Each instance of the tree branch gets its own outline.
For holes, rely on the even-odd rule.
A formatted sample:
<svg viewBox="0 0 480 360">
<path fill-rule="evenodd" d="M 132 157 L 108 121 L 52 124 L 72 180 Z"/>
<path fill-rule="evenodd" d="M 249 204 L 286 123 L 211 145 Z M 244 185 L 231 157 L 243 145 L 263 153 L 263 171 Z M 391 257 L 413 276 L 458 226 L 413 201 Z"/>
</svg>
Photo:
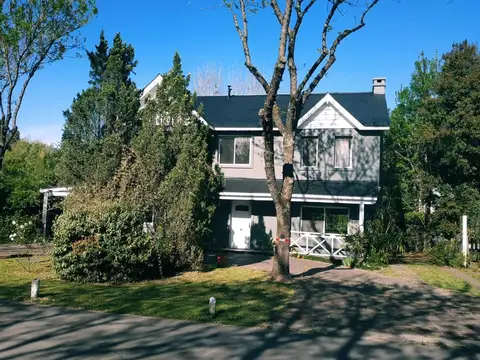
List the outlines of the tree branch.
<svg viewBox="0 0 480 360">
<path fill-rule="evenodd" d="M 307 90 L 303 93 L 302 100 L 303 104 L 307 101 L 309 97 L 320 81 L 336 60 L 335 54 L 338 46 L 345 38 L 359 30 L 365 26 L 365 17 L 370 11 L 380 0 L 373 0 L 366 8 L 363 12 L 359 24 L 353 28 L 347 29 L 340 33 L 331 45 L 327 62 L 313 80 L 310 84 Z M 344 2 L 344 0 L 336 0 L 335 4 Z M 323 50 L 321 55 L 323 57 Z M 325 45 L 326 43 L 326 37 L 325 39 Z"/>
<path fill-rule="evenodd" d="M 284 23 L 283 22 L 283 15 L 279 7 L 277 0 L 271 0 L 271 7 L 272 7 L 277 18 L 280 24 Z"/>
<path fill-rule="evenodd" d="M 324 24 L 322 32 L 322 48 L 319 56 L 315 62 L 310 68 L 298 88 L 299 92 L 303 91 L 306 85 L 312 76 L 327 56 L 329 52 L 327 44 L 327 35 L 330 29 L 331 21 L 338 8 L 346 0 L 332 0 L 334 1 L 327 17 Z M 311 1 L 311 5 L 315 1 Z"/>
<path fill-rule="evenodd" d="M 230 10 L 232 14 L 235 27 L 242 43 L 245 59 L 245 65 L 255 78 L 259 81 L 266 93 L 268 93 L 269 89 L 269 85 L 264 76 L 260 72 L 257 67 L 252 64 L 249 46 L 248 41 L 248 24 L 247 17 L 245 0 L 239 0 L 240 4 L 240 9 L 242 18 L 243 26 L 243 31 L 241 27 L 240 27 L 237 15 L 231 6 L 224 0 L 226 7 Z"/>
</svg>

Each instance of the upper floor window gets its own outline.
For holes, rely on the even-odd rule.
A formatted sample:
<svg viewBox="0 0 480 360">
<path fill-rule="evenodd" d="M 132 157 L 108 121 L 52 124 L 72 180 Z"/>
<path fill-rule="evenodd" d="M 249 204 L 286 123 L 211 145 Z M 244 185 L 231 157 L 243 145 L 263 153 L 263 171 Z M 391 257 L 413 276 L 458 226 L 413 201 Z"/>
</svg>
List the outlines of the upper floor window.
<svg viewBox="0 0 480 360">
<path fill-rule="evenodd" d="M 242 165 L 246 165 L 250 164 L 251 141 L 251 137 L 221 137 L 219 140 L 219 160 L 220 164 Z"/>
<path fill-rule="evenodd" d="M 301 167 L 318 167 L 318 137 L 303 137 L 301 141 Z"/>
<path fill-rule="evenodd" d="M 350 137 L 340 136 L 335 138 L 335 152 L 334 156 L 335 168 L 343 169 L 352 167 L 352 153 L 351 142 L 352 138 Z"/>
</svg>

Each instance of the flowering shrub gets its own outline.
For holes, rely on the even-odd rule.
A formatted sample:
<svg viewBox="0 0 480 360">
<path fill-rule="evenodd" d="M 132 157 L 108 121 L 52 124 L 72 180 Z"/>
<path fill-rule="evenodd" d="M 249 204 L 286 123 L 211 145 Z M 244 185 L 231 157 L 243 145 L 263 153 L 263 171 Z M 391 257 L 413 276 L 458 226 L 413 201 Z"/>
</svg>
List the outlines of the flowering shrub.
<svg viewBox="0 0 480 360">
<path fill-rule="evenodd" d="M 9 236 L 9 240 L 14 243 L 21 245 L 33 244 L 37 242 L 39 238 L 34 223 L 34 219 L 30 218 L 20 218 L 22 219 L 12 220 L 12 232 Z"/>
</svg>

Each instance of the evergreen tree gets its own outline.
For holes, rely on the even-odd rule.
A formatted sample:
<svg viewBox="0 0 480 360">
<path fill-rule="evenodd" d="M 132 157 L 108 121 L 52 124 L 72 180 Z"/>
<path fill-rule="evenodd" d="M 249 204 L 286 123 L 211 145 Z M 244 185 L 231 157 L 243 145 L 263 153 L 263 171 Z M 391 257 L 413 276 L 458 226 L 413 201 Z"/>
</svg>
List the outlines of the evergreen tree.
<svg viewBox="0 0 480 360">
<path fill-rule="evenodd" d="M 105 38 L 104 32 L 102 29 L 100 36 L 99 44 L 95 46 L 95 51 L 87 51 L 87 55 L 90 61 L 90 65 L 91 69 L 89 74 L 91 79 L 90 78 L 89 84 L 96 86 L 100 86 L 106 68 L 108 56 L 108 42 Z"/>
<path fill-rule="evenodd" d="M 213 152 L 210 146 L 212 135 L 209 128 L 199 122 L 193 115 L 195 96 L 188 90 L 189 78 L 183 74 L 180 57 L 176 53 L 173 69 L 164 75 L 164 81 L 153 98 L 141 112 L 142 128 L 132 142 L 132 146 L 123 146 L 121 162 L 106 184 L 89 184 L 77 187 L 65 202 L 64 212 L 57 220 L 55 230 L 54 259 L 55 269 L 61 278 L 79 281 L 130 281 L 150 276 L 169 275 L 182 270 L 195 268 L 203 262 L 203 249 L 210 237 L 213 215 L 217 205 L 222 184 L 222 178 L 218 168 L 213 166 Z M 154 232 L 144 233 L 144 222 L 154 222 Z M 172 125 L 166 127 L 157 124 L 160 120 Z M 107 135 L 102 141 L 113 138 Z M 106 146 L 110 150 L 116 147 Z M 119 140 L 121 135 L 115 134 Z"/>
<path fill-rule="evenodd" d="M 91 87 L 85 90 L 76 97 L 70 109 L 64 112 L 65 124 L 61 147 L 61 158 L 57 168 L 57 174 L 60 182 L 64 185 L 74 185 L 90 181 L 104 184 L 113 176 L 120 162 L 123 147 L 129 145 L 133 137 L 137 134 L 140 127 L 140 120 L 138 114 L 140 92 L 130 77 L 137 63 L 134 59 L 134 50 L 132 46 L 123 42 L 119 33 L 115 36 L 113 47 L 109 47 L 102 30 L 99 43 L 93 52 L 87 52 L 90 62 L 90 83 Z"/>
</svg>

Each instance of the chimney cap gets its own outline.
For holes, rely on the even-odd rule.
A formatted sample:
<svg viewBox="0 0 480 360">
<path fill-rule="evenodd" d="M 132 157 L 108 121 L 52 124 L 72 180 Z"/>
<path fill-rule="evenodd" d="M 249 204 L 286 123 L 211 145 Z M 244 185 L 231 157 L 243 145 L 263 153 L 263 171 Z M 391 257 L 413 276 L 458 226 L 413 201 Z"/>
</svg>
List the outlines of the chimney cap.
<svg viewBox="0 0 480 360">
<path fill-rule="evenodd" d="M 372 89 L 374 94 L 379 94 L 383 95 L 385 94 L 386 82 L 386 78 L 384 77 L 376 77 L 374 78 L 373 79 L 373 89 Z"/>
</svg>

